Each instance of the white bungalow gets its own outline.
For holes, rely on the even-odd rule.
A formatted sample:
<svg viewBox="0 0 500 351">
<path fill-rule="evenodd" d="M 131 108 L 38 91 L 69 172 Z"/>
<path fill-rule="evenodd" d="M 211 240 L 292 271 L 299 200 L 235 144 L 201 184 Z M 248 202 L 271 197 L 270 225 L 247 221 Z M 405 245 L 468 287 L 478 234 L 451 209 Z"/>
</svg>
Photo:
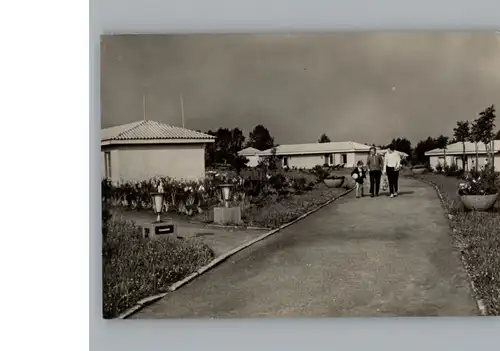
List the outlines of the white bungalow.
<svg viewBox="0 0 500 351">
<path fill-rule="evenodd" d="M 106 178 L 115 181 L 143 181 L 155 176 L 165 176 L 178 179 L 195 180 L 205 177 L 205 147 L 207 143 L 213 143 L 215 138 L 206 134 L 149 120 L 144 120 L 101 130 L 101 178 Z"/>
<path fill-rule="evenodd" d="M 448 145 L 446 150 L 442 149 L 436 149 L 426 152 L 425 155 L 430 157 L 429 158 L 430 165 L 434 170 L 438 164 L 445 165 L 445 154 L 446 156 L 446 165 L 456 164 L 461 170 L 463 167 L 462 161 L 463 149 L 463 144 L 459 142 Z M 476 156 L 476 145 L 471 142 L 465 142 L 465 161 L 469 169 L 475 168 Z M 477 166 L 481 167 L 485 165 L 487 158 L 487 154 L 485 146 L 482 142 L 477 144 L 478 152 L 478 162 Z M 492 150 L 494 154 L 494 163 L 497 169 L 500 165 L 500 140 L 495 140 L 492 144 Z"/>
<path fill-rule="evenodd" d="M 344 142 L 315 143 L 301 144 L 280 145 L 276 149 L 276 155 L 282 159 L 282 165 L 286 167 L 307 168 L 312 168 L 318 165 L 337 165 L 341 164 L 345 167 L 354 167 L 359 159 L 365 162 L 369 152 L 370 146 L 351 141 Z M 259 153 L 260 157 L 272 155 L 272 148 Z"/>
<path fill-rule="evenodd" d="M 259 155 L 261 151 L 252 147 L 248 147 L 238 152 L 238 155 L 241 156 L 246 157 L 249 161 L 247 164 L 248 167 L 253 167 L 257 166 L 260 158 Z"/>
</svg>

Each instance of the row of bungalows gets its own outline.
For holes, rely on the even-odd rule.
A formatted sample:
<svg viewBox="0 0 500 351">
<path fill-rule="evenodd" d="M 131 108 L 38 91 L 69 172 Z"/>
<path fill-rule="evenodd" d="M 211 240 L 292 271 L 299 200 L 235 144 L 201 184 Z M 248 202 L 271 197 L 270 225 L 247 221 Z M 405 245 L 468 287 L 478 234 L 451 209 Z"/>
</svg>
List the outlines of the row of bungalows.
<svg viewBox="0 0 500 351">
<path fill-rule="evenodd" d="M 142 120 L 101 130 L 101 179 L 108 179 L 114 182 L 133 181 L 142 181 L 158 176 L 164 176 L 177 179 L 192 180 L 198 180 L 205 177 L 205 149 L 208 144 L 215 142 L 215 138 L 211 135 L 150 120 Z M 276 147 L 276 154 L 280 166 L 291 168 L 313 168 L 317 165 L 322 165 L 326 164 L 332 166 L 355 167 L 358 160 L 366 161 L 371 146 L 351 141 L 340 142 L 298 144 L 281 145 Z M 254 148 L 246 148 L 238 153 L 249 159 L 247 166 L 252 167 L 257 166 L 262 158 L 272 155 L 272 149 L 260 151 Z M 383 155 L 386 150 L 378 150 Z M 408 156 L 402 153 L 402 157 Z"/>
<path fill-rule="evenodd" d="M 429 164 L 434 170 L 439 163 L 442 166 L 455 164 L 459 169 L 463 169 L 465 164 L 466 169 L 482 168 L 487 163 L 488 155 L 485 145 L 481 143 L 476 144 L 471 142 L 465 142 L 465 144 L 459 142 L 448 145 L 446 149 L 441 148 L 430 150 L 424 154 L 429 157 Z M 500 163 L 500 140 L 494 140 L 491 144 L 490 150 L 494 155 L 494 163 L 498 169 Z M 462 161 L 463 156 L 465 153 L 465 162 Z M 477 155 L 477 165 L 476 162 L 476 153 Z M 477 147 L 477 153 L 476 150 L 476 145 Z"/>
<path fill-rule="evenodd" d="M 276 156 L 280 159 L 281 166 L 291 168 L 313 168 L 318 165 L 341 166 L 349 168 L 355 167 L 359 159 L 365 163 L 371 146 L 351 141 L 344 142 L 313 143 L 280 145 L 275 148 Z M 249 160 L 246 166 L 253 167 L 258 166 L 260 159 L 273 155 L 273 149 L 269 149 L 262 151 L 250 147 L 240 151 L 238 154 L 245 157 Z M 407 154 L 399 152 L 403 159 L 408 156 Z M 378 150 L 378 153 L 385 154 L 386 150 Z"/>
</svg>

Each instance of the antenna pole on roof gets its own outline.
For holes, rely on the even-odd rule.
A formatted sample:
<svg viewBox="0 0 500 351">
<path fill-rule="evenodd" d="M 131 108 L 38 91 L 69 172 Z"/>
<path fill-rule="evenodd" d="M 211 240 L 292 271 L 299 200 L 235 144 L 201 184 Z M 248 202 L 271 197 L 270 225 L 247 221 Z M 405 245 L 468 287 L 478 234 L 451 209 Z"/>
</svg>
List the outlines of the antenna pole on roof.
<svg viewBox="0 0 500 351">
<path fill-rule="evenodd" d="M 146 118 L 146 101 L 145 94 L 143 94 L 143 119 L 145 122 Z"/>
<path fill-rule="evenodd" d="M 182 122 L 182 126 L 183 128 L 185 127 L 184 110 L 183 96 L 182 93 L 180 97 L 181 107 Z"/>
</svg>

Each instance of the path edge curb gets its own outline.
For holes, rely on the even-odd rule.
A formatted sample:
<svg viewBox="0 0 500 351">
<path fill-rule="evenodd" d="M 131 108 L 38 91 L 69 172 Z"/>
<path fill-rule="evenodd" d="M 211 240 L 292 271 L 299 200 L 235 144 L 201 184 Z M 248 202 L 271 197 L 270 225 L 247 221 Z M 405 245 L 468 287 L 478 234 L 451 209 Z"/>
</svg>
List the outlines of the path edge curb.
<svg viewBox="0 0 500 351">
<path fill-rule="evenodd" d="M 252 226 L 236 225 L 226 225 L 210 223 L 206 223 L 193 221 L 189 221 L 190 224 L 201 225 L 205 226 L 207 228 L 228 229 L 227 230 L 235 229 L 233 230 L 241 230 L 268 231 L 272 229 L 273 228 L 265 227 Z"/>
<path fill-rule="evenodd" d="M 170 285 L 166 292 L 154 295 L 141 299 L 134 305 L 119 315 L 116 319 L 126 319 L 135 314 L 145 307 L 163 298 L 170 292 L 172 292 L 185 285 L 224 261 L 235 254 L 252 245 L 263 240 L 272 235 L 296 223 L 332 203 L 338 199 L 348 194 L 354 190 L 354 188 L 350 188 L 315 208 L 309 211 L 295 219 L 267 232 L 262 235 L 239 246 L 217 257 L 188 276 L 181 280 Z"/>
<path fill-rule="evenodd" d="M 485 304 L 484 303 L 483 299 L 479 298 L 478 291 L 472 278 L 468 271 L 466 261 L 461 251 L 459 254 L 464 268 L 466 273 L 469 278 L 469 283 L 471 287 L 477 307 L 482 317 L 483 316 L 488 316 L 488 312 Z M 413 179 L 418 180 L 427 184 L 434 188 L 440 200 L 441 204 L 443 208 L 449 224 L 452 227 L 450 219 L 451 215 L 446 207 L 442 194 L 438 186 L 431 182 L 425 179 L 413 177 Z M 454 230 L 454 228 L 450 229 Z"/>
</svg>

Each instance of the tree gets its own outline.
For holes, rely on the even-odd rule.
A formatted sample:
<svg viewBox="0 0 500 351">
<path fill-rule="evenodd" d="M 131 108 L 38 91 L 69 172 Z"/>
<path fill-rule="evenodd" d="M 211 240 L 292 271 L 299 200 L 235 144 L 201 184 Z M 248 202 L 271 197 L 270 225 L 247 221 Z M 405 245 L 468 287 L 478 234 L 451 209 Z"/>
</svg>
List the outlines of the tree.
<svg viewBox="0 0 500 351">
<path fill-rule="evenodd" d="M 261 151 L 269 149 L 274 146 L 274 139 L 271 135 L 268 129 L 261 125 L 257 125 L 250 134 L 248 142 L 246 147 L 252 147 Z"/>
<path fill-rule="evenodd" d="M 330 138 L 325 134 L 322 134 L 318 140 L 318 143 L 327 143 L 331 142 Z"/>
<path fill-rule="evenodd" d="M 281 160 L 280 159 L 277 155 L 277 148 L 278 147 L 274 146 L 271 149 L 271 154 L 262 158 L 261 159 L 258 164 L 259 167 L 263 169 L 272 171 L 276 171 Z"/>
<path fill-rule="evenodd" d="M 447 145 L 449 144 L 449 137 L 442 135 L 440 135 L 440 136 L 436 138 L 437 148 L 439 148 L 443 149 L 444 155 L 444 165 L 448 164 L 447 163 L 446 158 Z"/>
<path fill-rule="evenodd" d="M 245 157 L 239 156 L 238 153 L 243 147 L 245 140 L 243 133 L 239 128 L 230 129 L 224 128 L 219 128 L 216 132 L 208 131 L 207 134 L 215 136 L 215 142 L 206 146 L 206 155 L 205 159 L 207 165 L 211 165 L 215 163 L 220 163 L 229 164 L 239 170 L 245 166 L 248 161 Z"/>
<path fill-rule="evenodd" d="M 495 120 L 496 118 L 494 105 L 491 105 L 484 110 L 480 112 L 476 123 L 477 125 L 477 136 L 478 142 L 482 142 L 485 146 L 485 150 L 490 161 L 494 167 L 494 158 L 492 152 L 492 142 L 495 136 L 493 131 L 495 127 Z"/>
<path fill-rule="evenodd" d="M 462 161 L 462 165 L 464 170 L 468 170 L 468 161 L 466 164 L 466 153 L 465 142 L 469 141 L 470 135 L 470 129 L 469 122 L 467 121 L 458 121 L 457 123 L 457 127 L 454 128 L 454 137 L 457 141 L 462 143 L 463 148 Z"/>
<path fill-rule="evenodd" d="M 470 132 L 469 141 L 474 143 L 475 147 L 475 155 L 476 153 L 475 160 L 475 170 L 477 170 L 478 160 L 478 142 L 480 142 L 481 136 L 480 126 L 479 125 L 477 119 L 472 122 Z"/>
<path fill-rule="evenodd" d="M 429 136 L 427 139 L 419 141 L 416 146 L 414 152 L 415 163 L 425 164 L 427 162 L 427 158 L 425 155 L 425 153 L 431 150 L 442 148 L 443 144 L 446 144 L 446 137 L 441 136 L 440 138 L 434 138 Z"/>
</svg>

